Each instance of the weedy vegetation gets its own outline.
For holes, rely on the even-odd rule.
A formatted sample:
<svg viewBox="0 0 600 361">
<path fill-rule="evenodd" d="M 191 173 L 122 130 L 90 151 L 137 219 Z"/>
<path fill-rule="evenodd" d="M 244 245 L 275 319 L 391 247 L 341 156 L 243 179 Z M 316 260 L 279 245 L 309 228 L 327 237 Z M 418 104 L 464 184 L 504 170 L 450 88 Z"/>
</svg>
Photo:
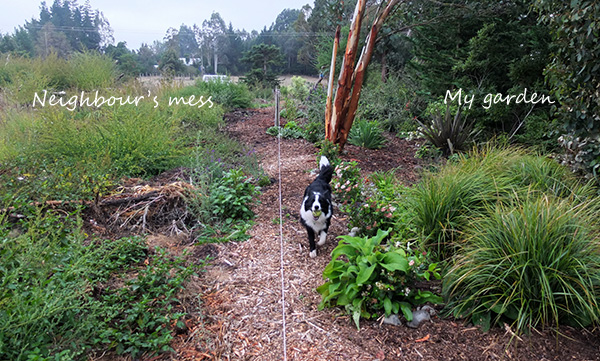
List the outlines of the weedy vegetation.
<svg viewBox="0 0 600 361">
<path fill-rule="evenodd" d="M 89 212 L 84 207 L 97 206 L 102 198 L 114 194 L 123 180 L 134 177 L 148 179 L 175 168 L 185 169 L 191 186 L 186 188 L 183 212 L 192 216 L 186 221 L 197 242 L 247 239 L 246 232 L 252 224 L 259 183 L 263 185 L 265 176 L 254 153 L 228 137 L 224 130 L 224 110 L 250 106 L 253 97 L 245 86 L 226 82 L 201 83 L 185 88 L 166 84 L 149 90 L 136 83 L 115 84 L 114 62 L 102 55 L 83 53 L 66 60 L 51 55 L 45 59 L 14 58 L 0 67 L 3 108 L 0 120 L 0 353 L 9 360 L 80 360 L 98 352 L 111 352 L 133 358 L 148 357 L 169 351 L 175 328 L 183 329 L 186 315 L 197 310 L 183 307 L 179 293 L 194 275 L 201 271 L 204 260 L 189 261 L 188 255 L 174 255 L 163 249 L 148 246 L 143 235 L 105 237 L 88 233 Z M 54 94 L 64 90 L 66 97 L 87 90 L 105 97 L 141 94 L 147 97 L 136 105 L 77 106 L 72 110 L 56 105 L 30 107 L 35 93 L 45 89 Z M 212 97 L 213 106 L 168 105 L 171 97 L 187 97 Z"/>
</svg>

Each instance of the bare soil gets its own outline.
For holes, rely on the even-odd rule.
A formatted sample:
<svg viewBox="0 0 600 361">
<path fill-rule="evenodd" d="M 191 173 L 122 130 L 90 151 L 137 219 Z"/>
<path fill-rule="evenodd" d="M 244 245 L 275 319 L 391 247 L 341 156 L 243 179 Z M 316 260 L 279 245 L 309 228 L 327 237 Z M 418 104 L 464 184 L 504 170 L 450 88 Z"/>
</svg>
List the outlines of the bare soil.
<svg viewBox="0 0 600 361">
<path fill-rule="evenodd" d="M 312 180 L 311 170 L 316 168 L 316 148 L 305 140 L 282 140 L 280 161 L 283 225 L 283 241 L 279 229 L 279 182 L 264 188 L 260 197 L 261 204 L 255 209 L 257 215 L 256 224 L 251 231 L 252 236 L 247 242 L 203 245 L 195 247 L 196 256 L 212 255 L 214 259 L 198 281 L 202 301 L 201 316 L 175 346 L 177 351 L 172 360 L 282 360 L 284 356 L 284 323 L 287 360 L 562 360 L 600 360 L 600 340 L 598 330 L 580 330 L 569 327 L 533 331 L 530 335 L 517 336 L 508 328 L 495 328 L 487 332 L 457 319 L 435 317 L 417 329 L 383 324 L 378 321 L 362 321 L 360 331 L 340 309 L 317 310 L 321 297 L 314 289 L 323 283 L 322 272 L 329 260 L 329 254 L 337 243 L 336 237 L 347 233 L 347 223 L 343 214 L 335 213 L 326 245 L 319 249 L 319 256 L 314 259 L 309 258 L 305 231 L 299 223 L 297 215 L 304 189 Z M 273 108 L 235 112 L 227 115 L 229 133 L 257 151 L 261 158 L 262 165 L 271 178 L 279 179 L 277 138 L 266 135 L 265 130 L 273 124 Z M 367 150 L 348 145 L 342 159 L 357 160 L 365 173 L 391 169 L 407 184 L 417 182 L 422 164 L 414 155 L 417 144 L 389 136 L 388 145 L 382 150 Z M 281 303 L 285 301 L 285 324 Z"/>
</svg>

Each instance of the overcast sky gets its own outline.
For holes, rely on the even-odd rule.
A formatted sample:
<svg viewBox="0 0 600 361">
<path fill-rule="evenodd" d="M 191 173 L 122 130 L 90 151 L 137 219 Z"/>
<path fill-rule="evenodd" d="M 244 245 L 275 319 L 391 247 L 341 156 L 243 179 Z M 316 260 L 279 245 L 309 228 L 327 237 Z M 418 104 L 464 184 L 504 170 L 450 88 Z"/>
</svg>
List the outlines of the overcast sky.
<svg viewBox="0 0 600 361">
<path fill-rule="evenodd" d="M 155 40 L 162 40 L 169 27 L 179 28 L 182 23 L 191 26 L 195 24 L 201 25 L 204 19 L 210 19 L 211 13 L 217 11 L 228 25 L 231 21 L 235 29 L 256 30 L 262 30 L 265 26 L 269 27 L 275 20 L 278 14 L 286 8 L 299 9 L 306 4 L 314 5 L 314 0 L 286 0 L 278 1 L 256 0 L 183 0 L 161 1 L 135 0 L 90 0 L 91 8 L 100 10 L 108 20 L 114 32 L 115 44 L 121 41 L 126 41 L 129 49 L 138 49 L 142 43 L 150 44 Z M 26 20 L 33 18 L 39 19 L 41 0 L 0 0 L 0 34 L 13 33 L 14 28 L 24 24 Z M 49 7 L 55 0 L 46 0 Z M 83 5 L 86 0 L 80 0 L 78 4 Z"/>
</svg>

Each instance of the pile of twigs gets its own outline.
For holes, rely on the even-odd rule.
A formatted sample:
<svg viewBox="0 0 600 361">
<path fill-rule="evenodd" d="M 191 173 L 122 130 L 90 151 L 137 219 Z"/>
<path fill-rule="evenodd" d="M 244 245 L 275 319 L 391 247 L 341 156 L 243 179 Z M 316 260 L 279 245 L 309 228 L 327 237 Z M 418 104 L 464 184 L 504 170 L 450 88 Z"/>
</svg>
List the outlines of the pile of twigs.
<svg viewBox="0 0 600 361">
<path fill-rule="evenodd" d="M 167 184 L 158 186 L 140 185 L 129 187 L 119 187 L 116 193 L 98 202 L 98 206 L 105 214 L 110 209 L 108 224 L 111 227 L 125 228 L 131 231 L 144 232 L 162 232 L 171 235 L 178 235 L 184 233 L 190 234 L 189 227 L 194 218 L 186 205 L 186 199 L 194 194 L 195 187 L 187 182 L 177 181 Z"/>
</svg>

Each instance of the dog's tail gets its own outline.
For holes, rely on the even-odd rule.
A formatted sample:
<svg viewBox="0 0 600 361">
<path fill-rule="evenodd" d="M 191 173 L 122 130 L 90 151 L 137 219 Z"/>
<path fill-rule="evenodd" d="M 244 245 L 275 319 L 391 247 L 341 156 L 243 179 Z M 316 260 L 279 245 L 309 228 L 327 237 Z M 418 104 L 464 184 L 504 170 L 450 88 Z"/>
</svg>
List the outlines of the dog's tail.
<svg viewBox="0 0 600 361">
<path fill-rule="evenodd" d="M 330 183 L 333 173 L 334 170 L 326 156 L 321 156 L 320 162 L 319 163 L 320 167 L 320 171 L 318 177 L 319 178 L 323 179 L 325 182 Z"/>
</svg>

